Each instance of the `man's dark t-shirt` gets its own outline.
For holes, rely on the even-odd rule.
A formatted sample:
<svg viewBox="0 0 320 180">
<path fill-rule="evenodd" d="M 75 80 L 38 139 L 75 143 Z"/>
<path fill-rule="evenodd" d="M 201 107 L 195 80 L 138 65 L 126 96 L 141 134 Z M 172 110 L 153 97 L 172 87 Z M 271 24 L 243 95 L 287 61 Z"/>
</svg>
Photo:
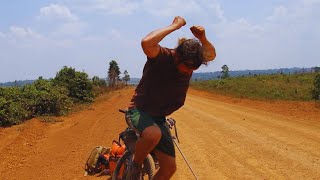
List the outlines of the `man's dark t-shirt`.
<svg viewBox="0 0 320 180">
<path fill-rule="evenodd" d="M 131 101 L 135 107 L 150 114 L 154 116 L 165 116 L 169 115 L 184 105 L 186 94 L 189 86 L 189 82 L 192 75 L 192 73 L 187 75 L 179 72 L 174 62 L 175 58 L 171 50 L 167 48 L 161 47 L 159 54 L 154 58 L 148 58 L 143 70 L 143 75 L 141 80 L 135 91 L 135 93 Z"/>
</svg>

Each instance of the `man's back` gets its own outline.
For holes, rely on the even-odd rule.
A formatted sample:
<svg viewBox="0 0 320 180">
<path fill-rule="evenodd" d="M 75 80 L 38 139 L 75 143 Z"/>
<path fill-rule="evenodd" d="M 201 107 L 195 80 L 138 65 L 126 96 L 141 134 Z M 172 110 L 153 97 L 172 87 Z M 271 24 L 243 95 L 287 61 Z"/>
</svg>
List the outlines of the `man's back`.
<svg viewBox="0 0 320 180">
<path fill-rule="evenodd" d="M 186 95 L 189 85 L 189 81 L 192 74 L 183 74 L 178 71 L 175 64 L 174 59 L 174 55 L 171 50 L 167 48 L 161 47 L 160 52 L 156 58 L 148 59 L 144 67 L 143 74 L 142 78 L 137 88 L 134 96 L 132 99 L 133 104 L 138 108 L 151 114 L 157 116 L 166 116 L 170 114 L 181 107 L 184 103 Z"/>
</svg>

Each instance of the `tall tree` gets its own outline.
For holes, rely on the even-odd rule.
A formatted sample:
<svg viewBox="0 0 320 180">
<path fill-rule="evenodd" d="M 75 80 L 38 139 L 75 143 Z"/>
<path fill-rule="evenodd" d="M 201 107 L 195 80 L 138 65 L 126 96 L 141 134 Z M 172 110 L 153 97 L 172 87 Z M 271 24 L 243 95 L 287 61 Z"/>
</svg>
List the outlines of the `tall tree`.
<svg viewBox="0 0 320 180">
<path fill-rule="evenodd" d="M 227 65 L 224 65 L 220 68 L 222 68 L 221 75 L 221 79 L 225 79 L 229 77 L 229 69 Z"/>
<path fill-rule="evenodd" d="M 127 70 L 125 70 L 124 73 L 124 77 L 121 79 L 126 82 L 125 83 L 127 86 L 128 82 L 129 80 L 130 82 L 130 75 L 129 75 Z"/>
<path fill-rule="evenodd" d="M 114 87 L 116 84 L 119 79 L 120 81 L 120 79 L 119 75 L 121 74 L 120 69 L 117 62 L 115 60 L 111 60 L 109 64 L 108 75 L 109 86 Z"/>
</svg>

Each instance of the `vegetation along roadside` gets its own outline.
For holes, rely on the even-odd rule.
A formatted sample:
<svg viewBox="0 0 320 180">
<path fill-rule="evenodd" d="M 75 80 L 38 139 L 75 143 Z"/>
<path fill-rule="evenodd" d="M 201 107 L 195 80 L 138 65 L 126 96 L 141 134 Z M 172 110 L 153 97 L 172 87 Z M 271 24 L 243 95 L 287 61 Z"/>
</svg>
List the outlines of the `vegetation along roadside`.
<svg viewBox="0 0 320 180">
<path fill-rule="evenodd" d="M 244 98 L 258 99 L 263 100 L 287 100 L 302 101 L 319 100 L 320 96 L 320 73 L 318 72 L 301 73 L 291 74 L 283 74 L 259 75 L 255 75 L 236 77 L 229 77 L 223 67 L 220 79 L 212 80 L 198 81 L 194 81 L 191 83 L 193 88 L 221 94 L 226 95 Z"/>
<path fill-rule="evenodd" d="M 0 87 L 0 127 L 5 127 L 22 123 L 23 122 L 36 116 L 42 116 L 45 122 L 52 122 L 53 116 L 59 116 L 64 115 L 86 104 L 89 104 L 94 101 L 96 97 L 104 93 L 123 87 L 131 78 L 126 70 L 125 73 L 124 78 L 121 79 L 119 75 L 121 74 L 120 69 L 116 61 L 112 60 L 109 64 L 108 75 L 108 84 L 106 80 L 94 76 L 91 80 L 85 72 L 76 71 L 74 68 L 65 66 L 58 72 L 54 78 L 50 79 L 44 79 L 40 77 L 31 84 L 27 84 L 22 86 Z"/>
</svg>

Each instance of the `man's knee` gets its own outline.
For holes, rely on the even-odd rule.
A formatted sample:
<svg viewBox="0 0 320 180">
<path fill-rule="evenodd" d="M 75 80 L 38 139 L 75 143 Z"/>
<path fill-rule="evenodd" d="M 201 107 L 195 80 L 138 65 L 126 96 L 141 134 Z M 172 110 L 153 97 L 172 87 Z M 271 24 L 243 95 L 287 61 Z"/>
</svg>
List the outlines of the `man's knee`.
<svg viewBox="0 0 320 180">
<path fill-rule="evenodd" d="M 142 131 L 141 137 L 146 141 L 149 143 L 154 144 L 152 145 L 157 145 L 159 142 L 161 138 L 162 134 L 160 128 L 156 126 L 152 126 L 148 127 Z"/>
</svg>

